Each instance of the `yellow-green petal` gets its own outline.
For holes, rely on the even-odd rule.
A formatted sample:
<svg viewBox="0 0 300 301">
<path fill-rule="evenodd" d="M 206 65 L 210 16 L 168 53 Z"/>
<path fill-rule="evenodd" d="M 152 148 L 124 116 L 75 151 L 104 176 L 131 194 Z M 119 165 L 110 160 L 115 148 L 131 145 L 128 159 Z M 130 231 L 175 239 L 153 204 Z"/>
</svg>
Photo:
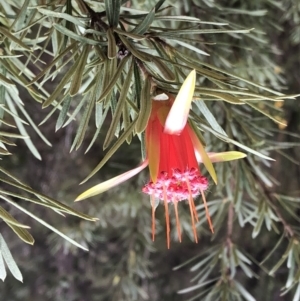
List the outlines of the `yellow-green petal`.
<svg viewBox="0 0 300 301">
<path fill-rule="evenodd" d="M 245 158 L 247 155 L 244 153 L 236 151 L 230 151 L 226 152 L 214 153 L 209 153 L 207 154 L 211 161 L 212 162 L 219 162 L 230 161 Z"/>
<path fill-rule="evenodd" d="M 180 89 L 173 104 L 169 113 L 167 117 L 164 129 L 165 133 L 175 135 L 179 135 L 185 126 L 187 121 L 195 88 L 196 78 L 196 71 L 192 70 L 185 80 Z"/>
<path fill-rule="evenodd" d="M 148 164 L 148 160 L 145 160 L 142 164 L 135 168 L 131 170 L 113 178 L 104 182 L 94 186 L 81 194 L 74 200 L 76 201 L 80 201 L 91 197 L 102 193 L 110 189 L 111 188 L 116 186 L 120 184 L 134 176 L 143 170 Z"/>
<path fill-rule="evenodd" d="M 193 144 L 196 151 L 200 154 L 201 158 L 201 160 L 205 166 L 207 170 L 211 176 L 216 185 L 217 183 L 217 176 L 211 160 L 208 154 L 206 153 L 204 148 L 202 144 L 192 129 L 188 127 L 188 130 Z"/>
</svg>

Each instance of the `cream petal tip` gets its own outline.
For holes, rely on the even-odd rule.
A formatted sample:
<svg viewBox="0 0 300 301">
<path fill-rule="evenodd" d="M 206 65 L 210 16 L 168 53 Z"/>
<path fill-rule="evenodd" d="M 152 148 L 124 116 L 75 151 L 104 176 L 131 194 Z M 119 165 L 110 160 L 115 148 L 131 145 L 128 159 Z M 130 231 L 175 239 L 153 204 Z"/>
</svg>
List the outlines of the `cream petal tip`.
<svg viewBox="0 0 300 301">
<path fill-rule="evenodd" d="M 183 129 L 186 124 L 188 118 L 189 112 L 193 98 L 195 88 L 196 80 L 196 71 L 192 70 L 183 83 L 177 95 L 168 115 L 166 121 L 164 131 L 165 133 L 175 135 L 179 135 Z"/>
</svg>

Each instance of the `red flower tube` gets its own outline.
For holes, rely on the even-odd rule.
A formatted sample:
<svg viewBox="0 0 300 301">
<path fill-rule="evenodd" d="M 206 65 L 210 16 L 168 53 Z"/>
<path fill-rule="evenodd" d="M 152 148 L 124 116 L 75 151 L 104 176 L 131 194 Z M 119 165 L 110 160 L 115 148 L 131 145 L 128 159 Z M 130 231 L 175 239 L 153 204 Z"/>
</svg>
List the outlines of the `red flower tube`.
<svg viewBox="0 0 300 301">
<path fill-rule="evenodd" d="M 143 192 L 150 195 L 152 210 L 152 235 L 153 241 L 155 234 L 155 216 L 156 200 L 163 201 L 165 207 L 165 211 L 167 231 L 167 246 L 170 247 L 170 239 L 169 202 L 174 205 L 178 235 L 181 242 L 181 231 L 177 206 L 180 201 L 187 200 L 189 205 L 191 215 L 192 225 L 195 241 L 198 242 L 196 230 L 195 221 L 199 221 L 194 202 L 194 199 L 201 194 L 205 206 L 206 216 L 212 232 L 213 228 L 207 206 L 204 192 L 208 186 L 208 180 L 201 174 L 198 163 L 202 161 L 215 183 L 217 183 L 217 177 L 211 162 L 229 161 L 243 158 L 247 155 L 239 152 L 206 153 L 204 148 L 191 127 L 187 121 L 195 87 L 196 77 L 196 73 L 194 69 L 185 80 L 178 93 L 175 99 L 173 95 L 160 94 L 152 100 L 152 107 L 145 134 L 147 158 L 137 167 L 102 183 L 92 187 L 78 196 L 75 201 L 79 201 L 99 194 L 113 187 L 118 185 L 139 173 L 149 165 L 150 177 L 150 181 L 142 189 Z"/>
<path fill-rule="evenodd" d="M 152 212 L 152 234 L 153 240 L 155 233 L 155 198 L 164 202 L 166 219 L 167 233 L 167 244 L 169 249 L 170 243 L 170 228 L 168 204 L 170 203 L 174 204 L 177 228 L 179 239 L 181 242 L 181 232 L 177 206 L 179 201 L 187 200 L 189 204 L 195 241 L 197 242 L 197 237 L 195 225 L 195 220 L 198 221 L 198 218 L 194 203 L 194 198 L 200 194 L 204 197 L 203 191 L 207 189 L 208 185 L 208 179 L 201 175 L 195 153 L 195 146 L 192 141 L 197 138 L 187 122 L 179 135 L 165 133 L 165 121 L 174 102 L 174 98 L 170 97 L 167 101 L 153 101 L 152 106 L 152 110 L 145 134 L 146 140 L 147 158 L 148 158 L 151 181 L 142 188 L 143 192 L 151 196 Z M 207 217 L 212 231 L 214 230 L 207 210 Z"/>
</svg>

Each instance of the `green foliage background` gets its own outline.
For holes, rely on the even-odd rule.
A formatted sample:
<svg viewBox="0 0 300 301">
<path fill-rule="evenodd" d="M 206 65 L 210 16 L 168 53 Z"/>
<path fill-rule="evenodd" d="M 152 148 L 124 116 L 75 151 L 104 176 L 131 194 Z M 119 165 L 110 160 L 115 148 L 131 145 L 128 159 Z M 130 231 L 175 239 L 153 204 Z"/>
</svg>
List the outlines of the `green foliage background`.
<svg viewBox="0 0 300 301">
<path fill-rule="evenodd" d="M 176 93 L 187 69 L 176 69 L 163 51 L 158 53 L 162 60 L 155 61 L 154 67 L 142 59 L 149 46 L 138 40 L 138 35 L 153 33 L 186 55 L 192 56 L 198 72 L 197 98 L 204 101 L 196 101 L 190 118 L 201 132 L 209 151 L 240 150 L 249 153 L 246 160 L 215 164 L 219 180 L 218 187 L 212 184 L 207 196 L 216 234 L 212 235 L 208 230 L 201 203 L 197 207 L 200 219 L 198 227 L 199 243 L 194 244 L 190 223 L 189 213 L 185 205 L 180 206 L 180 216 L 184 234 L 182 243 L 178 243 L 173 220 L 171 250 L 166 249 L 164 214 L 162 205 L 157 207 L 157 234 L 155 242 L 151 241 L 151 221 L 149 198 L 141 193 L 141 187 L 149 179 L 146 171 L 127 182 L 91 200 L 74 204 L 73 200 L 83 190 L 136 166 L 141 160 L 140 139 L 131 131 L 126 141 L 89 181 L 78 186 L 107 154 L 107 149 L 103 151 L 103 144 L 122 136 L 122 125 L 117 121 L 113 129 L 111 116 L 116 117 L 116 93 L 109 93 L 97 116 L 97 104 L 88 115 L 84 105 L 67 126 L 61 127 L 74 111 L 83 104 L 83 92 L 93 75 L 92 68 L 99 68 L 99 74 L 107 74 L 115 57 L 114 39 L 106 39 L 111 33 L 105 31 L 99 36 L 92 30 L 105 26 L 96 22 L 85 36 L 79 31 L 77 21 L 88 27 L 91 11 L 84 11 L 83 1 L 0 1 L 0 72 L 1 140 L 5 145 L 7 136 L 17 147 L 1 145 L 1 167 L 31 187 L 30 193 L 7 182 L 7 177 L 1 176 L 0 206 L 20 223 L 14 224 L 11 217 L 1 220 L 1 232 L 23 276 L 23 283 L 18 282 L 10 273 L 0 287 L 0 300 L 118 300 L 262 300 L 266 301 L 287 300 L 297 301 L 300 297 L 299 194 L 299 149 L 300 111 L 298 101 L 287 96 L 299 93 L 300 74 L 300 4 L 298 0 L 224 1 L 197 0 L 191 1 L 127 1 L 84 1 L 96 13 L 111 5 L 127 7 L 121 14 L 133 16 L 128 25 L 143 23 L 144 29 L 136 27 L 134 40 L 126 36 L 137 52 L 134 62 L 144 63 L 160 89 Z M 23 206 L 90 251 L 83 251 L 23 213 L 8 200 Z M 185 16 L 198 18 L 203 22 L 196 26 L 188 20 L 180 21 L 157 19 L 153 25 L 144 21 L 146 16 L 153 18 L 154 10 L 148 13 L 156 5 L 156 16 Z M 44 79 L 35 77 L 75 41 L 81 55 L 71 55 L 71 49 L 58 59 L 55 67 L 44 72 Z M 214 116 L 218 125 L 239 145 L 224 142 L 217 133 L 209 116 Z M 148 95 L 142 77 L 146 75 L 141 72 L 141 89 L 131 87 L 131 101 L 139 107 L 138 92 Z M 10 104 L 14 104 L 20 117 L 30 124 L 22 127 Z M 27 244 L 12 232 L 11 225 L 21 226 L 13 231 L 35 245 Z M 126 64 L 118 85 L 123 85 L 129 68 Z M 22 225 L 30 225 L 30 235 L 19 232 Z M 189 35 L 188 30 L 208 30 L 208 33 Z M 247 88 L 251 96 L 238 95 L 239 88 Z M 99 42 L 98 59 L 94 57 L 94 41 Z M 112 25 L 115 16 L 113 12 L 110 19 L 102 16 L 105 23 Z M 130 122 L 123 127 L 128 129 L 135 116 L 128 108 Z M 79 67 L 70 77 L 65 76 L 77 63 Z M 275 158 L 275 162 L 267 160 L 254 152 Z M 31 199 L 27 203 L 9 191 Z M 270 118 L 287 123 L 284 129 Z M 69 99 L 63 97 L 64 91 L 75 96 Z M 64 15 L 54 15 L 50 12 L 70 14 L 71 20 Z M 18 95 L 24 104 L 25 111 L 18 104 Z M 208 93 L 218 88 L 218 97 Z M 176 36 L 179 30 L 186 30 L 185 35 Z M 67 58 L 71 59 L 64 67 L 59 67 Z M 16 139 L 19 132 L 28 139 Z M 178 84 L 171 85 L 173 73 Z M 84 154 L 95 136 L 94 145 Z M 88 65 L 81 58 L 85 56 L 90 59 Z M 109 112 L 106 118 L 102 118 L 107 106 Z M 60 92 L 56 89 L 66 79 Z M 165 27 L 165 35 L 157 34 Z M 24 31 L 35 19 L 36 23 Z M 243 101 L 248 105 L 234 105 Z M 67 214 L 64 219 L 58 212 Z M 103 121 L 101 129 L 96 125 Z M 36 50 L 31 53 L 26 47 Z M 37 129 L 33 125 L 42 123 Z M 286 99 L 284 105 L 279 100 Z"/>
</svg>

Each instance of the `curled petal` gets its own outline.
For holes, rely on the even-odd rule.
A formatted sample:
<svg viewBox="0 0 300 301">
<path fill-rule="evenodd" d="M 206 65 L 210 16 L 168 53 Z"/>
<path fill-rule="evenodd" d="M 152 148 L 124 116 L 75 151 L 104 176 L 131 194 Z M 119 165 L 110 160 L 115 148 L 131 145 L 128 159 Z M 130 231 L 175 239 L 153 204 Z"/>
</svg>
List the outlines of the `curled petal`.
<svg viewBox="0 0 300 301">
<path fill-rule="evenodd" d="M 182 85 L 174 102 L 167 117 L 165 124 L 164 131 L 165 133 L 175 135 L 179 135 L 185 126 L 186 124 L 194 92 L 196 80 L 196 71 L 192 70 Z"/>
<path fill-rule="evenodd" d="M 146 167 L 148 166 L 148 160 L 146 160 L 142 162 L 142 164 L 135 168 L 122 174 L 104 182 L 92 187 L 81 194 L 74 200 L 76 201 L 80 201 L 87 198 L 97 195 L 106 191 L 113 187 L 118 185 L 129 179 L 134 176 L 140 172 Z"/>
</svg>

